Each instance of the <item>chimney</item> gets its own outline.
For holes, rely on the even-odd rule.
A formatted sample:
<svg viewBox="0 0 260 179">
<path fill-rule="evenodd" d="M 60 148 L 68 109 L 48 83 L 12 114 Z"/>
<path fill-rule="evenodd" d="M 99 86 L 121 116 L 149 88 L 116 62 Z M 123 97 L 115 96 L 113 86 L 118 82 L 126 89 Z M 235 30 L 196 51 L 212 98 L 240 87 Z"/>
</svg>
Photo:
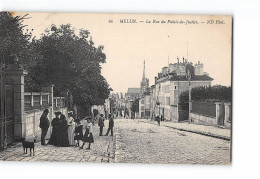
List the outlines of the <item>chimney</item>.
<svg viewBox="0 0 260 179">
<path fill-rule="evenodd" d="M 200 65 L 200 61 L 198 61 L 198 65 Z"/>
<path fill-rule="evenodd" d="M 179 58 L 177 56 L 178 63 L 179 65 Z"/>
<path fill-rule="evenodd" d="M 185 61 L 184 60 L 184 56 L 183 59 L 183 64 Z"/>
</svg>

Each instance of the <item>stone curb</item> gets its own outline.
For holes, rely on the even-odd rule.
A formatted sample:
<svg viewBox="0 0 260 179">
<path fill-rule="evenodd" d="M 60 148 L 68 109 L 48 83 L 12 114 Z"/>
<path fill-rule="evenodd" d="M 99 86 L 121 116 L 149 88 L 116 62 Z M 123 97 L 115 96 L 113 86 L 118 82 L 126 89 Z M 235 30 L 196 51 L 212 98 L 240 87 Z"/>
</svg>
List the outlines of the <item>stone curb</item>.
<svg viewBox="0 0 260 179">
<path fill-rule="evenodd" d="M 197 134 L 204 135 L 210 137 L 216 138 L 229 141 L 231 140 L 230 137 L 222 136 L 223 135 L 218 135 L 214 134 L 201 131 L 194 130 L 190 130 L 181 128 L 178 128 L 170 126 L 164 124 L 163 126 L 162 124 L 162 126 L 174 129 L 181 131 L 183 131 Z M 148 123 L 148 122 L 143 121 L 139 121 L 141 122 Z M 150 122 L 149 122 L 150 124 L 154 124 Z"/>
<path fill-rule="evenodd" d="M 119 148 L 120 150 L 119 140 L 121 137 L 120 138 L 120 134 L 117 129 L 114 134 L 114 140 L 113 138 L 114 142 L 114 162 L 116 163 L 120 163 L 120 157 Z"/>
</svg>

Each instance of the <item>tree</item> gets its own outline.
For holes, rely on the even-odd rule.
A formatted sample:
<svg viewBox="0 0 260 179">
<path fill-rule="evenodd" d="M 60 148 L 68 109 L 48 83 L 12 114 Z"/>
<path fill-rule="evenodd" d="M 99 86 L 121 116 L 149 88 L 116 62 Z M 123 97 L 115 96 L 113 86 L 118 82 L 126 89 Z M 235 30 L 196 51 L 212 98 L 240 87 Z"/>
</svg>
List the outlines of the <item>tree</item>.
<svg viewBox="0 0 260 179">
<path fill-rule="evenodd" d="M 15 16 L 14 14 L 7 12 L 0 12 L 0 37 L 1 41 L 0 45 L 1 63 L 4 64 L 8 64 L 13 63 L 14 56 L 17 56 L 22 62 L 26 60 L 27 60 L 27 54 L 29 54 L 29 46 L 30 42 L 29 41 L 31 37 L 31 33 L 28 28 L 25 30 L 26 25 L 23 25 L 23 21 L 28 18 L 28 15 L 20 16 Z"/>
<path fill-rule="evenodd" d="M 38 58 L 35 66 L 31 67 L 27 78 L 31 78 L 31 83 L 37 84 L 34 86 L 28 86 L 28 89 L 33 90 L 39 90 L 43 83 L 49 83 L 54 84 L 54 94 L 57 95 L 64 91 L 70 91 L 73 97 L 73 101 L 82 109 L 81 114 L 85 115 L 90 113 L 90 107 L 93 105 L 99 105 L 103 104 L 110 94 L 109 86 L 106 80 L 101 74 L 101 68 L 100 63 L 105 63 L 106 56 L 103 52 L 104 47 L 102 46 L 95 47 L 91 37 L 89 38 L 90 33 L 88 30 L 80 29 L 78 34 L 76 33 L 74 28 L 69 24 L 58 27 L 53 25 L 42 34 L 41 38 L 32 42 L 35 50 L 36 50 L 41 58 Z"/>
<path fill-rule="evenodd" d="M 191 93 L 191 100 L 196 101 L 215 101 L 213 102 L 222 101 L 227 101 L 231 102 L 232 100 L 232 89 L 233 88 L 224 86 L 218 85 L 214 85 L 216 86 L 208 87 L 201 86 L 194 88 L 192 88 Z M 188 91 L 184 91 L 184 92 L 180 94 L 179 100 L 179 104 L 180 108 L 184 110 L 188 110 L 189 108 L 189 95 Z"/>
</svg>

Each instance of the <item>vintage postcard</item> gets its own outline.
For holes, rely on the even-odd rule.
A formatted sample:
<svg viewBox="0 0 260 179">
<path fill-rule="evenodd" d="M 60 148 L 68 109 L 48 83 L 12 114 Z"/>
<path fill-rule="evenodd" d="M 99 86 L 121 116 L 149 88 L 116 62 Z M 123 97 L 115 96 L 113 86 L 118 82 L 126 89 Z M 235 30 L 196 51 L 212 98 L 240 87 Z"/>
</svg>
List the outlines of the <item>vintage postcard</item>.
<svg viewBox="0 0 260 179">
<path fill-rule="evenodd" d="M 58 13 L 0 12 L 0 37 L 1 80 L 0 161 L 24 161 L 121 163 L 227 165 L 231 164 L 232 90 L 232 16 L 208 15 L 117 14 L 87 13 Z"/>
</svg>

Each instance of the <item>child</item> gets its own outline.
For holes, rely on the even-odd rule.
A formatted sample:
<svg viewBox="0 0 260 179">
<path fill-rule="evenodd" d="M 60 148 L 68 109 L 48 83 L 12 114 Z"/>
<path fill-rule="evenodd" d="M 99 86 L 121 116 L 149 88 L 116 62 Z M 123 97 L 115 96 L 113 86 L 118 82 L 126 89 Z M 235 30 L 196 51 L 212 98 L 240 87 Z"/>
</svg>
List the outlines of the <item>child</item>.
<svg viewBox="0 0 260 179">
<path fill-rule="evenodd" d="M 88 126 L 87 124 L 86 130 L 82 139 L 83 143 L 81 147 L 80 148 L 80 149 L 84 149 L 83 148 L 86 142 L 90 143 L 89 144 L 88 148 L 86 149 L 89 150 L 90 150 L 91 143 L 94 143 L 94 139 L 92 134 L 93 132 L 93 126 L 91 122 L 90 123 L 90 119 L 86 120 L 88 121 Z"/>
<path fill-rule="evenodd" d="M 75 145 L 75 147 L 79 147 L 79 140 L 82 140 L 83 136 L 83 126 L 80 122 L 78 118 L 76 121 L 75 119 L 76 125 L 75 124 L 75 129 L 74 134 L 75 132 L 74 140 L 78 141 L 77 142 Z"/>
</svg>

